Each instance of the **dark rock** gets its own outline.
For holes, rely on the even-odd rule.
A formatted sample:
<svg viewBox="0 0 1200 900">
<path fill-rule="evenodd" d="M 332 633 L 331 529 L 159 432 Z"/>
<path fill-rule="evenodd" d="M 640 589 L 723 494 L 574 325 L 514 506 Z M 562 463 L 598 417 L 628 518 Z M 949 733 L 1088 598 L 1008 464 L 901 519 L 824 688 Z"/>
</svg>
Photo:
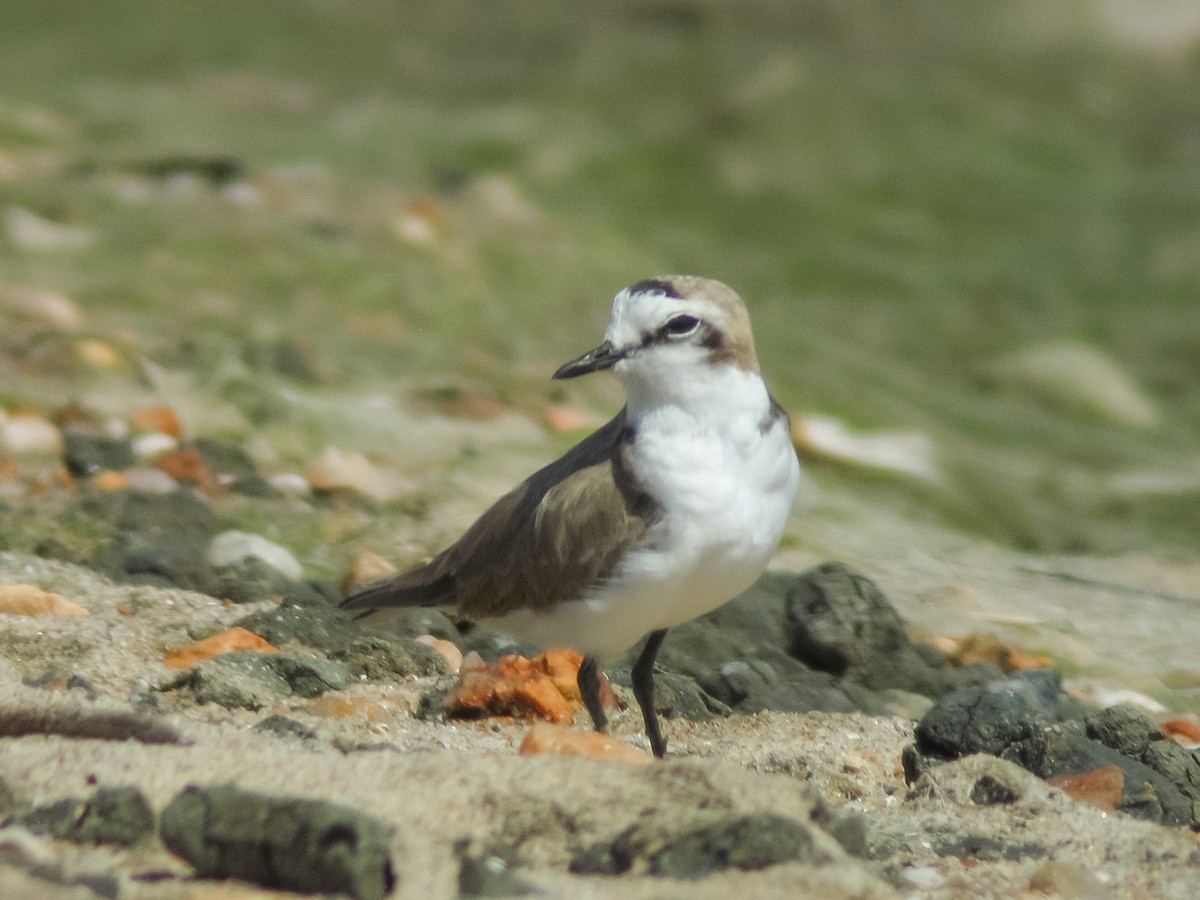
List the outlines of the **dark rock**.
<svg viewBox="0 0 1200 900">
<path fill-rule="evenodd" d="M 282 715 L 272 715 L 263 719 L 255 725 L 253 730 L 279 736 L 296 738 L 302 740 L 315 740 L 318 736 L 315 731 L 295 720 Z"/>
<path fill-rule="evenodd" d="M 845 679 L 837 678 L 828 673 L 813 671 L 797 664 L 779 666 L 788 672 L 785 676 L 774 675 L 777 662 L 735 660 L 722 666 L 719 670 L 700 679 L 700 686 L 739 714 L 752 714 L 765 710 L 780 712 L 848 712 L 861 711 L 873 714 L 884 714 L 888 711 L 883 700 L 868 690 Z"/>
<path fill-rule="evenodd" d="M 307 698 L 317 697 L 329 690 L 340 690 L 349 683 L 350 675 L 345 663 L 314 654 L 277 654 L 257 654 L 286 682 L 292 693 Z"/>
<path fill-rule="evenodd" d="M 232 786 L 190 787 L 175 797 L 160 818 L 160 834 L 166 847 L 192 864 L 201 878 L 238 878 L 265 886 L 311 893 L 346 894 L 358 900 L 382 900 L 393 888 L 396 880 L 389 851 L 390 830 L 385 824 L 351 809 L 320 801 L 283 797 L 279 798 L 243 791 Z"/>
<path fill-rule="evenodd" d="M 677 878 L 697 878 L 726 869 L 758 870 L 783 862 L 798 861 L 815 865 L 826 861 L 813 836 L 811 826 L 779 815 L 760 813 L 732 819 L 723 819 L 681 830 L 665 830 L 661 821 L 642 822 L 628 828 L 611 841 L 585 849 L 572 860 L 571 871 L 578 874 L 619 875 L 627 872 Z"/>
<path fill-rule="evenodd" d="M 245 478 L 259 477 L 259 472 L 251 457 L 240 447 L 218 439 L 206 436 L 197 438 L 191 446 L 201 457 L 207 468 L 222 482 Z"/>
<path fill-rule="evenodd" d="M 134 787 L 99 788 L 89 800 L 68 798 L 43 807 L 38 807 L 20 817 L 20 823 L 33 832 L 77 843 L 103 843 L 132 846 L 154 832 L 154 813 L 144 795 Z"/>
<path fill-rule="evenodd" d="M 971 802 L 977 805 L 1007 805 L 1016 802 L 1020 795 L 1019 791 L 1002 781 L 990 775 L 984 775 L 977 780 L 973 786 L 970 795 Z"/>
<path fill-rule="evenodd" d="M 1162 731 L 1147 715 L 1129 705 L 1118 705 L 1088 713 L 1084 718 L 1086 733 L 1091 738 L 1118 752 L 1139 760 L 1150 744 L 1165 739 Z"/>
<path fill-rule="evenodd" d="M 281 606 L 253 613 L 239 620 L 236 624 L 258 635 L 277 647 L 294 640 L 306 646 L 326 652 L 334 652 L 348 644 L 361 633 L 361 629 L 353 624 L 349 615 L 321 602 L 314 602 L 310 592 L 306 590 L 299 595 L 291 594 L 286 596 Z"/>
<path fill-rule="evenodd" d="M 888 700 L 876 692 L 894 689 L 936 698 L 966 685 L 980 684 L 1002 674 L 994 665 L 951 668 L 935 650 L 910 642 L 903 621 L 872 582 L 842 565 L 833 562 L 800 574 L 766 573 L 749 590 L 710 614 L 671 630 L 657 660 L 662 669 L 696 678 L 703 689 L 737 713 L 752 713 L 767 709 L 778 711 L 862 711 L 877 715 L 890 712 Z M 637 652 L 636 647 L 620 665 L 631 666 Z"/>
<path fill-rule="evenodd" d="M 991 837 L 979 835 L 965 835 L 951 840 L 935 844 L 932 849 L 940 856 L 985 861 L 1017 861 L 1025 859 L 1037 859 L 1045 856 L 1048 850 L 1040 844 L 1011 844 Z"/>
<path fill-rule="evenodd" d="M 727 706 L 709 695 L 699 687 L 693 679 L 673 673 L 659 672 L 655 674 L 654 692 L 655 708 L 660 715 L 666 718 L 679 718 L 698 722 L 711 720 L 714 716 L 728 716 L 730 711 Z"/>
<path fill-rule="evenodd" d="M 1193 753 L 1171 740 L 1160 740 L 1147 745 L 1140 760 L 1153 770 L 1169 780 L 1192 804 L 1192 827 L 1200 827 L 1200 759 Z"/>
<path fill-rule="evenodd" d="M 793 627 L 791 653 L 813 667 L 837 675 L 864 678 L 869 674 L 872 660 L 879 655 L 894 655 L 909 644 L 903 620 L 872 581 L 840 563 L 827 563 L 809 571 L 792 586 L 787 611 Z"/>
<path fill-rule="evenodd" d="M 244 708 L 254 710 L 275 705 L 292 693 L 290 686 L 271 662 L 272 654 L 239 651 L 220 655 L 196 665 L 176 679 L 163 686 L 161 690 L 189 689 L 198 704 L 213 703 L 228 708 Z"/>
<path fill-rule="evenodd" d="M 1049 669 L 1017 674 L 990 682 L 986 686 L 962 689 L 942 698 L 929 710 L 916 727 L 917 748 L 923 754 L 949 759 L 980 752 L 996 755 L 1013 742 L 1026 738 L 1041 726 L 1054 723 L 1079 713 L 1079 709 L 1061 689 L 1061 678 Z"/>
<path fill-rule="evenodd" d="M 86 498 L 79 508 L 84 515 L 98 520 L 113 535 L 101 546 L 93 563 L 100 569 L 123 580 L 182 587 L 212 594 L 214 587 L 214 576 L 206 560 L 206 547 L 222 524 L 209 505 L 191 490 L 181 489 L 167 494 L 157 495 L 126 491 L 105 492 Z"/>
<path fill-rule="evenodd" d="M 392 639 L 375 636 L 366 636 L 353 639 L 343 648 L 331 654 L 333 658 L 344 663 L 352 677 L 378 681 L 392 681 L 413 676 L 433 676 L 449 674 L 445 658 L 432 647 L 414 640 Z"/>
<path fill-rule="evenodd" d="M 910 641 L 903 619 L 874 582 L 842 563 L 830 562 L 795 576 L 787 595 L 788 647 L 793 655 L 812 668 L 839 676 L 874 690 L 895 688 L 937 698 L 964 686 L 980 684 L 1002 674 L 998 667 L 988 664 L 956 668 L 946 666 L 939 653 Z"/>
<path fill-rule="evenodd" d="M 1119 766 L 1124 777 L 1124 789 L 1118 809 L 1136 817 L 1169 825 L 1183 825 L 1192 823 L 1193 811 L 1192 802 L 1169 780 L 1141 762 L 1118 752 L 1088 737 L 1082 721 L 1070 721 L 1031 730 L 1024 739 L 1013 742 L 998 755 L 1022 766 L 1042 778 L 1051 778 L 1081 774 L 1112 765 Z"/>
<path fill-rule="evenodd" d="M 290 593 L 298 584 L 259 558 L 246 557 L 234 564 L 220 567 L 213 571 L 215 594 L 238 604 L 254 602 Z"/>
<path fill-rule="evenodd" d="M 63 458 L 66 468 L 75 477 L 89 477 L 103 471 L 122 471 L 136 465 L 136 458 L 129 440 L 95 436 L 67 430 L 64 434 L 64 445 Z"/>
</svg>

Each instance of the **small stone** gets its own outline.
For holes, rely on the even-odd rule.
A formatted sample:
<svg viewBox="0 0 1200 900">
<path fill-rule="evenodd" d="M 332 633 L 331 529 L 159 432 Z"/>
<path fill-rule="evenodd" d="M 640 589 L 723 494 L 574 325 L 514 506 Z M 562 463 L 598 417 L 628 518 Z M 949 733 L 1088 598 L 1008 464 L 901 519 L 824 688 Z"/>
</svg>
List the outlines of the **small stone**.
<svg viewBox="0 0 1200 900">
<path fill-rule="evenodd" d="M 140 410 L 134 413 L 131 419 L 131 424 L 138 431 L 163 433 L 178 440 L 184 432 L 183 424 L 176 412 L 168 406 L 159 406 Z"/>
<path fill-rule="evenodd" d="M 408 492 L 389 484 L 378 468 L 362 454 L 330 446 L 318 457 L 310 462 L 306 470 L 306 476 L 313 490 L 328 492 L 342 490 L 360 494 L 379 501 L 389 500 Z"/>
<path fill-rule="evenodd" d="M 179 486 L 178 482 L 165 472 L 159 469 L 144 467 L 133 467 L 121 473 L 129 490 L 141 493 L 161 495 L 168 494 L 176 490 Z"/>
<path fill-rule="evenodd" d="M 1152 427 L 1160 422 L 1161 414 L 1151 399 L 1126 371 L 1096 348 L 1080 343 L 1055 343 L 1030 347 L 1001 358 L 989 367 L 988 372 L 1001 387 L 1011 392 L 1026 396 L 1051 408 L 1082 417 L 1137 427 Z"/>
<path fill-rule="evenodd" d="M 793 419 L 791 431 L 793 442 L 801 452 L 864 468 L 913 477 L 932 483 L 940 482 L 941 476 L 936 464 L 935 449 L 931 440 L 926 435 L 915 433 L 885 432 L 870 434 L 856 434 L 849 431 L 844 424 L 834 419 L 810 415 Z"/>
<path fill-rule="evenodd" d="M 776 814 L 758 813 L 734 818 L 718 818 L 684 827 L 651 819 L 631 826 L 611 841 L 587 848 L 575 856 L 569 868 L 577 874 L 613 875 L 629 874 L 692 879 L 729 869 L 752 871 L 787 862 L 818 864 L 830 858 L 818 842 L 810 825 Z"/>
<path fill-rule="evenodd" d="M 1193 718 L 1183 717 L 1165 721 L 1161 725 L 1163 732 L 1171 739 L 1186 745 L 1200 745 L 1200 723 Z"/>
<path fill-rule="evenodd" d="M 370 551 L 365 551 L 357 556 L 350 568 L 342 577 L 339 584 L 344 594 L 348 595 L 361 586 L 395 573 L 397 569 L 391 562 L 378 554 Z"/>
<path fill-rule="evenodd" d="M 7 209 L 4 214 L 5 223 L 9 239 L 18 247 L 33 250 L 64 250 L 81 249 L 91 246 L 95 239 L 94 234 L 85 228 L 60 224 L 44 218 L 24 208 L 14 206 Z"/>
<path fill-rule="evenodd" d="M 264 639 L 242 627 L 236 626 L 218 634 L 166 654 L 164 663 L 168 668 L 180 670 L 188 669 L 200 662 L 227 653 L 241 651 L 250 651 L 260 653 L 276 653 L 277 649 Z"/>
<path fill-rule="evenodd" d="M 318 736 L 316 732 L 294 719 L 281 715 L 276 714 L 265 718 L 255 725 L 253 730 L 279 736 L 292 737 L 302 740 L 315 740 Z"/>
<path fill-rule="evenodd" d="M 103 843 L 132 847 L 153 833 L 155 820 L 153 810 L 144 795 L 135 787 L 100 788 L 89 800 L 68 798 L 44 807 L 38 807 L 21 817 L 20 823 L 34 832 L 82 844 Z"/>
<path fill-rule="evenodd" d="M 269 663 L 270 656 L 256 652 L 238 651 L 220 655 L 198 663 L 178 678 L 163 686 L 162 690 L 189 689 L 198 704 L 212 703 L 229 709 L 241 708 L 255 710 L 276 706 L 292 693 L 288 684 Z"/>
<path fill-rule="evenodd" d="M 158 432 L 151 432 L 134 437 L 131 441 L 131 446 L 135 455 L 140 459 L 147 460 L 167 452 L 176 450 L 180 444 L 177 439 L 169 435 Z"/>
<path fill-rule="evenodd" d="M 388 638 L 378 635 L 367 635 L 353 639 L 344 647 L 331 654 L 333 658 L 342 661 L 354 677 L 377 681 L 391 681 L 416 676 L 434 676 L 447 673 L 445 658 L 433 648 L 414 640 Z"/>
<path fill-rule="evenodd" d="M 396 714 L 378 701 L 371 698 L 334 696 L 316 699 L 304 707 L 304 712 L 310 715 L 326 718 L 341 719 L 360 716 L 370 723 L 381 723 L 395 721 Z"/>
<path fill-rule="evenodd" d="M 28 320 L 38 322 L 60 331 L 76 331 L 83 327 L 84 318 L 77 305 L 66 296 L 45 289 L 19 285 L 0 285 L 0 299 L 8 310 Z"/>
<path fill-rule="evenodd" d="M 126 359 L 119 349 L 109 342 L 93 338 L 77 340 L 74 345 L 74 352 L 79 361 L 94 369 L 109 371 L 118 371 L 126 367 Z"/>
<path fill-rule="evenodd" d="M 932 645 L 945 654 L 947 663 L 954 666 L 965 666 L 988 662 L 998 665 L 1006 674 L 1034 669 L 1052 668 L 1051 657 L 1032 655 L 1014 646 L 1003 642 L 993 634 L 971 634 L 964 637 L 940 639 Z"/>
<path fill-rule="evenodd" d="M 30 413 L 18 413 L 5 418 L 0 414 L 0 448 L 16 455 L 57 454 L 62 452 L 64 444 L 62 434 L 57 426 L 40 416 Z"/>
<path fill-rule="evenodd" d="M 117 491 L 121 491 L 129 489 L 129 483 L 127 478 L 123 472 L 103 471 L 96 474 L 92 481 L 92 486 L 97 490 L 110 492 Z"/>
<path fill-rule="evenodd" d="M 270 486 L 285 496 L 304 496 L 311 493 L 311 487 L 308 481 L 304 476 L 297 473 L 285 473 L 271 475 L 267 480 Z"/>
<path fill-rule="evenodd" d="M 453 642 L 430 635 L 422 635 L 413 639 L 418 643 L 428 646 L 434 649 L 446 660 L 448 669 L 452 674 L 456 674 L 460 671 L 463 661 L 463 655 L 460 649 Z"/>
<path fill-rule="evenodd" d="M 287 683 L 293 693 L 306 698 L 315 698 L 331 690 L 339 690 L 349 685 L 350 673 L 346 665 L 339 661 L 329 659 L 317 654 L 281 654 L 270 657 L 269 663 Z"/>
<path fill-rule="evenodd" d="M 544 418 L 548 428 L 556 432 L 570 432 L 592 427 L 594 423 L 592 417 L 578 410 L 568 407 L 549 405 L 543 411 Z"/>
<path fill-rule="evenodd" d="M 642 764 L 654 762 L 654 758 L 645 751 L 604 734 L 545 723 L 534 723 L 519 747 L 519 755 L 540 755 L 544 754 L 605 759 Z"/>
<path fill-rule="evenodd" d="M 1028 890 L 1043 895 L 1060 898 L 1064 900 L 1111 900 L 1114 896 L 1113 892 L 1086 866 L 1078 862 L 1063 860 L 1051 860 L 1042 865 L 1029 881 Z"/>
<path fill-rule="evenodd" d="M 69 616 L 88 615 L 88 610 L 58 595 L 27 584 L 0 585 L 0 614 L 27 616 Z"/>
<path fill-rule="evenodd" d="M 303 574 L 302 566 L 289 550 L 268 540 L 260 535 L 237 531 L 226 531 L 215 536 L 208 546 L 207 555 L 208 562 L 215 567 L 234 566 L 248 559 L 259 560 L 292 581 L 299 581 Z"/>
<path fill-rule="evenodd" d="M 205 491 L 210 490 L 216 486 L 217 480 L 205 463 L 199 452 L 194 450 L 171 450 L 158 455 L 154 461 L 154 466 L 168 475 L 177 482 L 191 484 Z"/>
<path fill-rule="evenodd" d="M 1121 802 L 1124 789 L 1124 776 L 1120 766 L 1110 765 L 1081 774 L 1047 779 L 1047 783 L 1062 790 L 1075 801 L 1093 806 L 1109 811 L 1114 811 Z"/>
<path fill-rule="evenodd" d="M 102 471 L 122 471 L 133 466 L 136 462 L 129 440 L 102 437 L 69 431 L 64 435 L 64 462 L 69 472 L 76 477 L 90 477 Z"/>
</svg>

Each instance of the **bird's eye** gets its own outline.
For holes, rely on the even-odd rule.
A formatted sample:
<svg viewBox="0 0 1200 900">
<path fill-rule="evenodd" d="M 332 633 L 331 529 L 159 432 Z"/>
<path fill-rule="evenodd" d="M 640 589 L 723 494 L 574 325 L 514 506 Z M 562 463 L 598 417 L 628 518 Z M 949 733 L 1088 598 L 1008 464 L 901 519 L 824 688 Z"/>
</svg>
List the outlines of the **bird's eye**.
<svg viewBox="0 0 1200 900">
<path fill-rule="evenodd" d="M 699 319 L 689 315 L 679 315 L 670 319 L 663 327 L 663 331 L 667 334 L 673 336 L 682 336 L 694 331 L 699 324 Z"/>
</svg>

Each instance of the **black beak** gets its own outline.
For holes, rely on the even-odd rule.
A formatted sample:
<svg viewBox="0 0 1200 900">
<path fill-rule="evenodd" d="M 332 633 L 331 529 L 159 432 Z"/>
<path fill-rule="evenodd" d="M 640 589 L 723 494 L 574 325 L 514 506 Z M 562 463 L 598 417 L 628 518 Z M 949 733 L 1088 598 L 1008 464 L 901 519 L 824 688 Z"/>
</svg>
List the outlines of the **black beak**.
<svg viewBox="0 0 1200 900">
<path fill-rule="evenodd" d="M 563 379 L 572 378 L 610 368 L 627 356 L 626 352 L 618 350 L 608 340 L 604 343 L 560 367 L 552 377 L 556 379 Z"/>
</svg>

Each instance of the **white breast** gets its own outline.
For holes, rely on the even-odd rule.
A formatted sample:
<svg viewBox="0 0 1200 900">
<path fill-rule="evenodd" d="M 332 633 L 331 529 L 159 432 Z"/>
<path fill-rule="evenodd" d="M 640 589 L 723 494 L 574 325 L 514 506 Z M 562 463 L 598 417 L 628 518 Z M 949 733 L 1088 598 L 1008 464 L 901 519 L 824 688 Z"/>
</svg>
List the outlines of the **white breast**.
<svg viewBox="0 0 1200 900">
<path fill-rule="evenodd" d="M 784 416 L 771 416 L 770 399 L 759 375 L 731 368 L 723 369 L 724 380 L 699 393 L 700 404 L 668 404 L 639 409 L 630 395 L 629 422 L 637 433 L 625 456 L 634 477 L 657 504 L 661 515 L 647 533 L 644 543 L 619 565 L 612 578 L 594 588 L 586 598 L 558 605 L 552 612 L 512 614 L 496 624 L 544 647 L 566 645 L 598 657 L 624 651 L 652 630 L 671 627 L 713 610 L 750 586 L 766 567 L 783 534 L 799 483 L 799 466 Z"/>
</svg>

